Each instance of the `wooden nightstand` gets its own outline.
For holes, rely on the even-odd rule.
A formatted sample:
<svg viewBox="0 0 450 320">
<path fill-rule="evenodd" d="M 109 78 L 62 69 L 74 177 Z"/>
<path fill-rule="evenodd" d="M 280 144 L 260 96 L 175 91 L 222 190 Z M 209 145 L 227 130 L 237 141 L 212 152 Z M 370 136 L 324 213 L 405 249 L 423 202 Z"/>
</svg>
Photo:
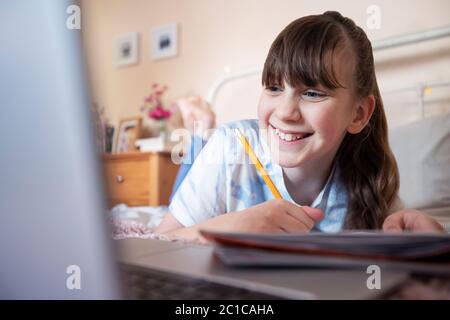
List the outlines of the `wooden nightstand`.
<svg viewBox="0 0 450 320">
<path fill-rule="evenodd" d="M 173 163 L 171 159 L 171 154 L 167 152 L 157 152 L 153 153 L 139 152 L 131 153 L 103 154 L 103 160 L 109 204 L 111 207 L 119 203 L 124 203 L 130 206 L 154 206 L 167 205 L 178 170 L 179 166 Z"/>
</svg>

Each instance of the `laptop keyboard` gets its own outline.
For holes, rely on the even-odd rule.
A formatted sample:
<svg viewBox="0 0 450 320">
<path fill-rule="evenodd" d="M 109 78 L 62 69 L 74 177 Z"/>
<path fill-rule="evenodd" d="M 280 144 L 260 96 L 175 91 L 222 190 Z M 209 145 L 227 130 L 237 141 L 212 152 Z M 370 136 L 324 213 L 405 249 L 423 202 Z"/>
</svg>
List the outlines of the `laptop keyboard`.
<svg viewBox="0 0 450 320">
<path fill-rule="evenodd" d="M 243 299 L 254 300 L 267 300 L 280 299 L 280 297 L 236 287 L 220 284 L 197 278 L 187 276 L 134 266 L 124 265 L 121 267 L 125 283 L 125 287 L 128 299 L 153 299 L 176 300 L 180 299 L 193 300 L 239 300 Z"/>
</svg>

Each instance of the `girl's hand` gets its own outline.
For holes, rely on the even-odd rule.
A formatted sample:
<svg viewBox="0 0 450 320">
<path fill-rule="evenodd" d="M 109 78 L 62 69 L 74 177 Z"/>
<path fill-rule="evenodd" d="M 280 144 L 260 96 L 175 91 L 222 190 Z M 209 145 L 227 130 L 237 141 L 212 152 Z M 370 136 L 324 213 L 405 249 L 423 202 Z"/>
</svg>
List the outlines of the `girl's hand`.
<svg viewBox="0 0 450 320">
<path fill-rule="evenodd" d="M 199 234 L 200 229 L 215 231 L 231 232 L 308 232 L 313 228 L 315 223 L 323 219 L 324 214 L 321 210 L 304 206 L 302 207 L 282 199 L 277 199 L 268 201 L 253 207 L 237 212 L 232 212 L 220 215 L 190 227 L 185 227 L 179 222 L 174 217 L 171 213 L 166 214 L 165 218 L 158 227 L 155 232 L 177 237 L 192 241 L 197 241 L 203 243 L 208 243 L 208 240 Z"/>
<path fill-rule="evenodd" d="M 227 223 L 223 226 L 222 230 L 227 229 L 227 231 L 242 232 L 294 232 L 309 231 L 314 227 L 315 223 L 323 219 L 324 214 L 321 210 L 304 206 L 302 207 L 283 199 L 274 199 L 244 210 L 239 212 L 231 213 L 222 216 L 228 216 Z"/>
<path fill-rule="evenodd" d="M 388 232 L 417 231 L 415 232 L 437 232 L 446 233 L 445 229 L 435 220 L 429 216 L 419 211 L 415 210 L 403 210 L 394 213 L 388 216 L 385 220 L 383 224 L 383 231 Z"/>
</svg>

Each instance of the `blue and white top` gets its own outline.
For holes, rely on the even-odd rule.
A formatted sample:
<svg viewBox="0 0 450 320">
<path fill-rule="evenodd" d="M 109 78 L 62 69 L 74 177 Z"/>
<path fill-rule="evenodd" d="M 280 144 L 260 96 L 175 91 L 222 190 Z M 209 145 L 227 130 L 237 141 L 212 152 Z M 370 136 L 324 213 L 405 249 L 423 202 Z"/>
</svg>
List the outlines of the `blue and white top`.
<svg viewBox="0 0 450 320">
<path fill-rule="evenodd" d="M 275 198 L 259 174 L 255 166 L 249 159 L 233 130 L 237 128 L 245 135 L 252 148 L 284 199 L 294 202 L 287 190 L 284 181 L 282 168 L 271 158 L 269 148 L 266 141 L 259 134 L 258 120 L 245 120 L 228 123 L 218 128 L 197 157 L 190 170 L 173 197 L 170 205 L 169 210 L 178 221 L 186 227 L 199 223 L 224 213 L 240 211 Z M 325 213 L 325 217 L 316 225 L 314 230 L 328 232 L 337 232 L 342 230 L 347 207 L 347 192 L 345 186 L 340 180 L 339 169 L 334 167 L 324 187 L 310 207 L 319 208 Z"/>
</svg>

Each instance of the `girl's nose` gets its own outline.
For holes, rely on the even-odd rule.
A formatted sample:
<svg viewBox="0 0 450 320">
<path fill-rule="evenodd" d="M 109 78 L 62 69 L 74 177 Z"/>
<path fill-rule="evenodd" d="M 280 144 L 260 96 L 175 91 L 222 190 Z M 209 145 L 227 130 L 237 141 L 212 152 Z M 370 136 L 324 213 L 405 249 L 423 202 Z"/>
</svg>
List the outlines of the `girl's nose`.
<svg viewBox="0 0 450 320">
<path fill-rule="evenodd" d="M 299 121 L 302 117 L 299 104 L 299 99 L 291 98 L 284 101 L 279 105 L 276 107 L 275 114 L 280 120 L 289 121 Z"/>
</svg>

